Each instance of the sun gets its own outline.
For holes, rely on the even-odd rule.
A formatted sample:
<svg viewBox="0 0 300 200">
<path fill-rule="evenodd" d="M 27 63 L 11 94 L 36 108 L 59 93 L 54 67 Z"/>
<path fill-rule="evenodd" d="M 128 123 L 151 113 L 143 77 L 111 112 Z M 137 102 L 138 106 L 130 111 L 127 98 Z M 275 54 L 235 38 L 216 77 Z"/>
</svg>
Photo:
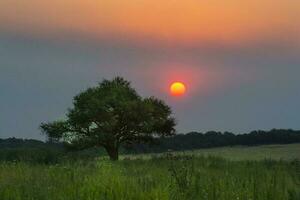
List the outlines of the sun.
<svg viewBox="0 0 300 200">
<path fill-rule="evenodd" d="M 186 90 L 185 84 L 181 82 L 173 82 L 170 87 L 170 93 L 174 96 L 180 96 L 184 94 L 185 94 Z"/>
</svg>

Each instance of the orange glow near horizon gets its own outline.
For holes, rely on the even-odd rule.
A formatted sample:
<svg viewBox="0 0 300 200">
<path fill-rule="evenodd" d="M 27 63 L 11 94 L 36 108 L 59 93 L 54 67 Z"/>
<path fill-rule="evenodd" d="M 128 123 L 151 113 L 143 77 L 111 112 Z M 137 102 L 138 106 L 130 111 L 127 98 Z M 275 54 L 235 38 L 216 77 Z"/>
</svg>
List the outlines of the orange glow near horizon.
<svg viewBox="0 0 300 200">
<path fill-rule="evenodd" d="M 186 90 L 186 85 L 185 87 L 184 83 L 180 82 L 174 82 L 170 87 L 170 91 L 173 96 L 181 96 L 185 94 Z"/>
<path fill-rule="evenodd" d="M 22 32 L 34 32 L 38 34 L 49 35 L 72 32 L 94 37 L 125 36 L 136 38 L 150 38 L 165 41 L 181 42 L 210 41 L 222 41 L 237 42 L 256 39 L 261 37 L 276 36 L 276 34 L 297 37 L 300 32 L 299 11 L 300 2 L 293 0 L 278 1 L 270 0 L 228 0 L 224 1 L 216 0 L 205 1 L 193 0 L 178 1 L 172 0 L 168 1 L 152 0 L 113 0 L 105 1 L 83 0 L 47 0 L 43 1 L 37 0 L 28 0 L 24 1 L 16 0 L 11 0 L 7 1 L 0 1 L 0 29 L 7 29 L 16 30 Z"/>
</svg>

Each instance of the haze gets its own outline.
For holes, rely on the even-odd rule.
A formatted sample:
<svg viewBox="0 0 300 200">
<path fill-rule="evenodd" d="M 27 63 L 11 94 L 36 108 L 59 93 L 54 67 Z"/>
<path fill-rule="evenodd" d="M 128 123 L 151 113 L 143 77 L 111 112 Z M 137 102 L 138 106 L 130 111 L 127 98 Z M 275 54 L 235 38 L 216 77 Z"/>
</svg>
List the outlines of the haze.
<svg viewBox="0 0 300 200">
<path fill-rule="evenodd" d="M 299 129 L 300 97 L 300 2 L 296 0 L 243 0 L 187 0 L 183 1 L 133 0 L 114 0 L 106 1 L 84 0 L 0 0 L 0 137 L 43 138 L 37 128 L 41 122 L 63 118 L 66 111 L 72 104 L 72 97 L 84 89 L 95 85 L 104 78 L 108 79 L 118 75 L 130 80 L 139 93 L 146 96 L 153 95 L 165 100 L 173 109 L 178 122 L 177 131 L 181 132 L 214 130 L 241 133 L 256 129 L 287 128 Z M 183 81 L 189 90 L 184 98 L 177 99 L 169 95 L 169 85 L 174 81 Z"/>
</svg>

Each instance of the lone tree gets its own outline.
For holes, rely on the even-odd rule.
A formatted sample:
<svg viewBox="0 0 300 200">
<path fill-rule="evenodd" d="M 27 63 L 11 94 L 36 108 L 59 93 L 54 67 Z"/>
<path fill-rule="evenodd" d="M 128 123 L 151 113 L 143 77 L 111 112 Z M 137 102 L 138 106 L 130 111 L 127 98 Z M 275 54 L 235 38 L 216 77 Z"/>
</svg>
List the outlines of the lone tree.
<svg viewBox="0 0 300 200">
<path fill-rule="evenodd" d="M 155 137 L 164 136 L 169 136 L 175 134 L 175 120 L 171 115 L 172 111 L 164 102 L 153 97 L 147 98 L 143 98 L 137 94 L 134 88 L 132 88 L 129 82 L 120 77 L 117 77 L 112 80 L 104 80 L 96 87 L 90 88 L 74 97 L 73 103 L 74 107 L 68 110 L 66 121 L 56 121 L 49 123 L 42 123 L 40 126 L 41 130 L 50 138 L 62 141 L 77 148 L 101 147 L 105 148 L 111 160 L 118 160 L 118 151 L 121 144 L 128 144 L 146 142 L 152 141 Z"/>
</svg>

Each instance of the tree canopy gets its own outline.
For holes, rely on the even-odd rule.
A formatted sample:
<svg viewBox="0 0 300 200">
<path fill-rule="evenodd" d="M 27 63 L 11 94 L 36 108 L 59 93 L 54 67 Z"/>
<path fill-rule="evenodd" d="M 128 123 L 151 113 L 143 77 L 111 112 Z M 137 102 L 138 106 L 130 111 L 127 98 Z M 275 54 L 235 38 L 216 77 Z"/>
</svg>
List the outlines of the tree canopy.
<svg viewBox="0 0 300 200">
<path fill-rule="evenodd" d="M 120 77 L 117 77 L 112 80 L 104 80 L 96 87 L 90 88 L 75 96 L 73 102 L 73 107 L 69 109 L 66 116 L 66 120 L 62 120 L 46 123 L 42 123 L 40 127 L 45 134 L 50 138 L 63 141 L 67 144 L 79 148 L 85 148 L 97 146 L 101 146 L 105 148 L 108 154 L 112 160 L 118 160 L 118 150 L 121 144 L 126 144 L 150 142 L 155 138 L 162 136 L 169 136 L 175 134 L 175 120 L 172 116 L 171 108 L 162 101 L 154 97 L 142 98 L 131 85 L 131 83 Z"/>
</svg>

